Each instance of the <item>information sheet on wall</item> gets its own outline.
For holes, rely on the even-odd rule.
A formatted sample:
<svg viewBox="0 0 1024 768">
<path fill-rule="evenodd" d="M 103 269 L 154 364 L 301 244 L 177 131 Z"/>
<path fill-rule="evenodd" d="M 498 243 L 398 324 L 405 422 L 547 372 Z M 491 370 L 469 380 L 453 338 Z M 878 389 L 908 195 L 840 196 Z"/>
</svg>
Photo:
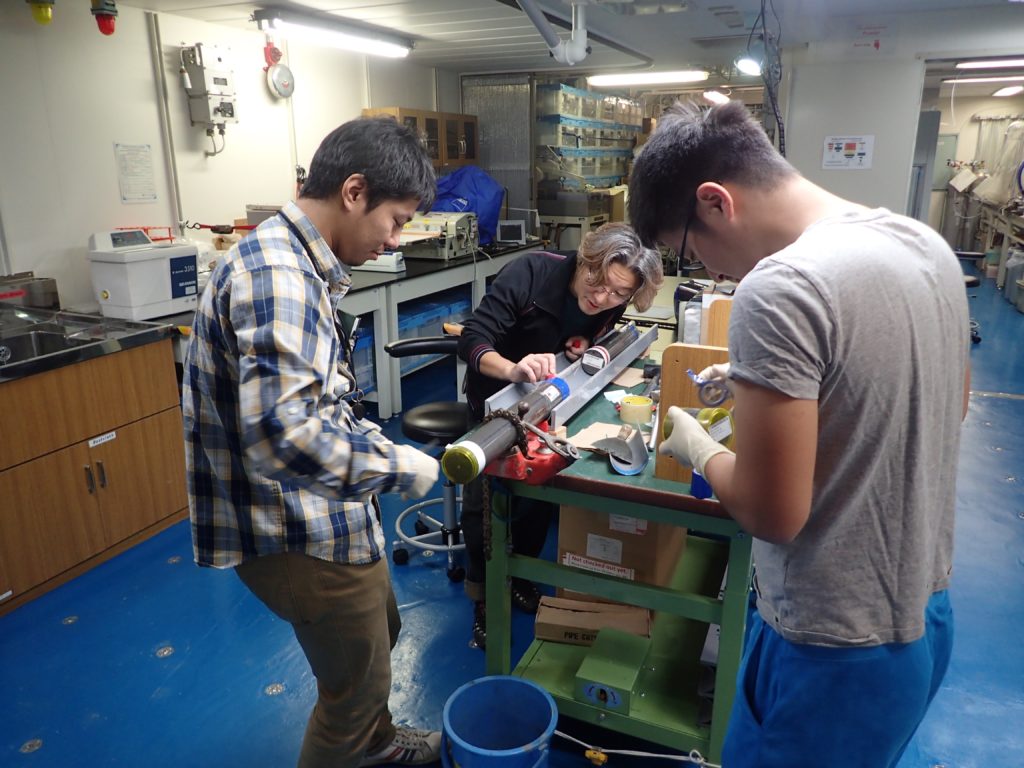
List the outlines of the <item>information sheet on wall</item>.
<svg viewBox="0 0 1024 768">
<path fill-rule="evenodd" d="M 825 137 L 823 147 L 822 169 L 831 170 L 863 170 L 872 168 L 874 135 L 835 135 Z"/>
<path fill-rule="evenodd" d="M 117 164 L 119 185 L 122 203 L 145 203 L 154 202 L 157 198 L 151 148 L 150 144 L 134 145 L 115 143 L 114 147 Z"/>
</svg>

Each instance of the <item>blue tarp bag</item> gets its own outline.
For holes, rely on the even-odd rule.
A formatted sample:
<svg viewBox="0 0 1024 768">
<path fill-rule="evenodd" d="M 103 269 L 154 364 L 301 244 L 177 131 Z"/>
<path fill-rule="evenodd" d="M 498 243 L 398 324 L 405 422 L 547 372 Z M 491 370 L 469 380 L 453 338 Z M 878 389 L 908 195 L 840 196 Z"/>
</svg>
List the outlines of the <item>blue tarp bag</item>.
<svg viewBox="0 0 1024 768">
<path fill-rule="evenodd" d="M 431 210 L 449 212 L 474 212 L 478 218 L 480 244 L 487 244 L 494 240 L 505 189 L 498 182 L 477 166 L 469 165 L 462 167 L 439 179 L 437 185 L 437 198 Z"/>
</svg>

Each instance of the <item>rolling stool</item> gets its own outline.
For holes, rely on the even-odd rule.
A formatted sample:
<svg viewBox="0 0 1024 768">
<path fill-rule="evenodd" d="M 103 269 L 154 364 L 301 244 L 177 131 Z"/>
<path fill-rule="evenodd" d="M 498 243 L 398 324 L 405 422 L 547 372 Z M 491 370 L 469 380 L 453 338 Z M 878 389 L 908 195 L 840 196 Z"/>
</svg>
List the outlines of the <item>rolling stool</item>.
<svg viewBox="0 0 1024 768">
<path fill-rule="evenodd" d="M 969 262 L 973 263 L 985 257 L 985 253 L 968 251 L 953 251 L 962 264 L 965 262 Z M 980 334 L 980 323 L 970 317 L 969 322 L 970 337 L 973 344 L 981 343 L 982 338 Z M 965 289 L 968 288 L 980 286 L 980 278 L 975 275 L 969 275 L 965 273 L 964 278 Z"/>
<path fill-rule="evenodd" d="M 409 548 L 420 549 L 430 553 L 445 552 L 448 556 L 447 576 L 452 582 L 461 582 L 465 576 L 465 569 L 456 563 L 456 553 L 466 549 L 461 537 L 458 509 L 461 499 L 457 496 L 455 484 L 445 477 L 442 498 L 425 500 L 409 506 L 399 514 L 395 524 L 395 532 L 400 540 L 394 542 L 392 558 L 396 565 L 407 565 L 410 555 Z M 457 401 L 443 401 L 426 403 L 403 412 L 401 419 L 402 434 L 412 440 L 432 446 L 445 446 L 466 434 L 472 426 L 470 409 L 466 403 Z M 398 358 L 418 355 L 455 354 L 458 342 L 458 336 L 438 336 L 398 340 L 385 345 L 385 350 L 390 356 Z M 414 527 L 417 535 L 409 536 L 402 529 L 403 521 L 410 516 L 416 516 Z M 429 506 L 442 504 L 442 517 L 440 521 L 424 512 Z"/>
</svg>

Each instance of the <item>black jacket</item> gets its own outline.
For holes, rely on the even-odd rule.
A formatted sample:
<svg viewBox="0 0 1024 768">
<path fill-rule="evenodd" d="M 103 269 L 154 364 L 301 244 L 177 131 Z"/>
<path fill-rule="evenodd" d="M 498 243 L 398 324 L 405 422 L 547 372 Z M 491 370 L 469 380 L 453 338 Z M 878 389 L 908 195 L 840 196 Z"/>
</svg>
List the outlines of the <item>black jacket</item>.
<svg viewBox="0 0 1024 768">
<path fill-rule="evenodd" d="M 509 360 L 517 362 L 528 354 L 562 351 L 568 336 L 561 328 L 562 311 L 576 270 L 576 258 L 543 252 L 530 252 L 510 263 L 501 270 L 470 319 L 465 322 L 457 353 L 467 364 L 466 390 L 467 400 L 477 420 L 483 417 L 484 400 L 509 383 L 479 373 L 479 360 L 487 351 L 494 351 Z M 625 311 L 624 303 L 592 316 L 592 324 L 586 334 L 591 342 L 612 327 Z"/>
</svg>

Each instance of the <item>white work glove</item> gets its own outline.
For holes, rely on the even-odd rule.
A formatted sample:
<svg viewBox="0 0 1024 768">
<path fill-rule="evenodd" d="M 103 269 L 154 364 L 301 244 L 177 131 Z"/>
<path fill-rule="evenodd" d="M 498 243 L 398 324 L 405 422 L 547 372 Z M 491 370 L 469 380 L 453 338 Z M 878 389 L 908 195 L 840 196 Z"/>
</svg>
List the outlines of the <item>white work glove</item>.
<svg viewBox="0 0 1024 768">
<path fill-rule="evenodd" d="M 426 495 L 437 481 L 439 475 L 440 465 L 435 458 L 411 446 L 397 444 L 393 447 L 399 455 L 400 466 L 403 472 L 413 473 L 415 477 L 412 484 L 401 494 L 404 499 L 419 499 Z"/>
<path fill-rule="evenodd" d="M 681 464 L 688 464 L 703 476 L 707 461 L 719 453 L 732 453 L 731 451 L 713 439 L 698 422 L 695 418 L 679 407 L 673 406 L 667 412 L 662 434 L 671 423 L 671 433 L 660 441 L 658 450 L 659 454 L 671 457 Z"/>
<path fill-rule="evenodd" d="M 699 372 L 699 377 L 708 381 L 717 381 L 721 383 L 725 383 L 727 379 L 730 368 L 730 362 L 710 365 Z"/>
</svg>

